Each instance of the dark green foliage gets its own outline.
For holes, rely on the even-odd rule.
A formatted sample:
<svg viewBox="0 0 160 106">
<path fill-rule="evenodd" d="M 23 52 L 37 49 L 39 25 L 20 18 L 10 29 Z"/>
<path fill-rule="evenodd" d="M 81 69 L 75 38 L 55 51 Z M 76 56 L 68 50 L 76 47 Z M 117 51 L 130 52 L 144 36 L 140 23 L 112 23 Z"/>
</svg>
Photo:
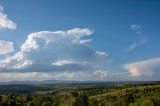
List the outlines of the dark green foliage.
<svg viewBox="0 0 160 106">
<path fill-rule="evenodd" d="M 76 102 L 75 100 L 74 106 L 88 106 L 89 105 L 88 102 L 88 96 L 84 94 L 80 94 L 82 95 L 78 95 L 78 97 L 76 97 Z"/>
</svg>

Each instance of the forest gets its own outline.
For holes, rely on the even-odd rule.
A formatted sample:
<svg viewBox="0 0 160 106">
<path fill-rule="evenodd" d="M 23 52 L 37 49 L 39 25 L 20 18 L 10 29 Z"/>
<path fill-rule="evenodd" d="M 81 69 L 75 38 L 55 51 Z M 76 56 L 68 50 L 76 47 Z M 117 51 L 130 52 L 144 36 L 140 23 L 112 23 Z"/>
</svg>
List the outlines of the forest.
<svg viewBox="0 0 160 106">
<path fill-rule="evenodd" d="M 88 83 L 90 82 L 84 83 L 67 83 L 45 84 L 34 84 L 30 85 L 24 84 L 4 84 L 0 85 L 0 106 L 160 106 L 160 83 L 159 81 L 151 82 L 131 82 L 126 82 L 94 82 Z"/>
</svg>

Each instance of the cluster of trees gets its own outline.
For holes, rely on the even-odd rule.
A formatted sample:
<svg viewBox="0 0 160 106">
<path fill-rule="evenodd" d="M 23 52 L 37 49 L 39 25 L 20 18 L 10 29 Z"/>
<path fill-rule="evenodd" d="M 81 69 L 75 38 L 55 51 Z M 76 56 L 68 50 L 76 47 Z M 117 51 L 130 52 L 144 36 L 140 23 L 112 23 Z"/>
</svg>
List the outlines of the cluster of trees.
<svg viewBox="0 0 160 106">
<path fill-rule="evenodd" d="M 116 89 L 111 92 L 100 95 L 95 96 L 91 96 L 90 99 L 90 105 L 93 106 L 160 106 L 160 86 L 158 85 L 153 86 L 155 85 L 149 85 L 147 86 L 141 86 L 128 88 L 120 89 Z"/>
<path fill-rule="evenodd" d="M 55 96 L 51 95 L 42 95 L 44 96 L 40 95 L 38 96 L 32 95 L 33 96 L 20 95 L 22 96 L 18 95 L 3 95 L 5 94 L 0 95 L 0 106 L 89 106 L 88 101 L 88 96 L 84 95 L 78 95 L 78 93 L 71 93 L 70 95 L 66 94 L 58 95 Z"/>
<path fill-rule="evenodd" d="M 4 94 L 0 96 L 0 106 L 46 106 L 50 104 L 51 104 L 51 99 L 46 97 L 41 97 L 31 96 L 27 95 L 29 96 L 22 95 L 24 96 L 20 96 L 16 95 L 16 96 L 11 94 L 9 95 L 4 95 Z"/>
</svg>

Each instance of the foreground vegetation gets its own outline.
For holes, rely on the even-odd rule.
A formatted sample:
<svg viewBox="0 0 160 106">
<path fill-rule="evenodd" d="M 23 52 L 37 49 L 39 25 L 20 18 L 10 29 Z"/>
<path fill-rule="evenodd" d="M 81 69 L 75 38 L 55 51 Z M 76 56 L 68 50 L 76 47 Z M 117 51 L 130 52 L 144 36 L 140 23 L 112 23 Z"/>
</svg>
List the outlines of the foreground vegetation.
<svg viewBox="0 0 160 106">
<path fill-rule="evenodd" d="M 160 106 L 160 82 L 143 82 L 139 83 L 128 82 L 127 83 L 123 82 L 119 83 L 120 82 L 111 82 L 109 83 L 76 83 L 70 84 L 72 83 L 51 84 L 41 85 L 42 84 L 36 85 L 0 85 L 0 106 Z"/>
</svg>

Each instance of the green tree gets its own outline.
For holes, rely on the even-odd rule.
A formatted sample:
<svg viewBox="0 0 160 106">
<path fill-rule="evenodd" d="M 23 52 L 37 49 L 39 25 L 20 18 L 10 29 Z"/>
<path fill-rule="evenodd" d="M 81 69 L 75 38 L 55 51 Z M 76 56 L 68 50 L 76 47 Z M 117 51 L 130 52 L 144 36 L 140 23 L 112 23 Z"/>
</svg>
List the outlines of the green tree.
<svg viewBox="0 0 160 106">
<path fill-rule="evenodd" d="M 84 94 L 83 94 L 79 96 L 78 96 L 74 105 L 77 106 L 88 106 L 89 105 L 88 102 L 88 96 Z"/>
<path fill-rule="evenodd" d="M 154 106 L 153 102 L 149 100 L 145 100 L 141 105 L 142 106 Z"/>
<path fill-rule="evenodd" d="M 46 102 L 44 101 L 42 105 L 43 106 L 48 106 Z"/>
<path fill-rule="evenodd" d="M 34 103 L 31 101 L 30 100 L 27 104 L 27 106 L 34 106 Z"/>
</svg>

